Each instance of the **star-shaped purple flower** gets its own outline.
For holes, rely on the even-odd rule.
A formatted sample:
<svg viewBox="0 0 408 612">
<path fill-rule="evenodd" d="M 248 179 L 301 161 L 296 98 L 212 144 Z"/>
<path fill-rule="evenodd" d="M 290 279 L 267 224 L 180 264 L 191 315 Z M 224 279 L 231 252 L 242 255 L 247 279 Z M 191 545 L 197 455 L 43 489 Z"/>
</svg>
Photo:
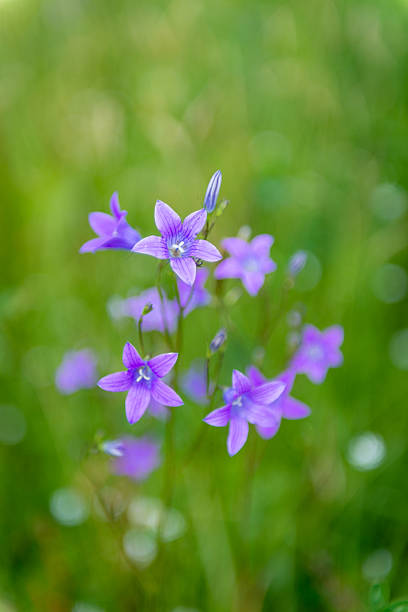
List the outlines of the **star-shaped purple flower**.
<svg viewBox="0 0 408 612">
<path fill-rule="evenodd" d="M 222 259 L 221 255 L 216 247 L 206 240 L 200 240 L 196 238 L 206 222 L 207 212 L 203 209 L 192 213 L 186 217 L 183 223 L 177 213 L 169 206 L 161 201 L 157 201 L 155 209 L 155 223 L 162 236 L 149 236 L 139 241 L 133 248 L 134 252 L 150 255 L 163 260 L 168 259 L 173 270 L 178 277 L 189 286 L 193 285 L 196 275 L 196 265 L 194 258 L 212 262 Z"/>
<path fill-rule="evenodd" d="M 163 289 L 162 291 L 163 297 L 163 306 L 161 302 L 159 293 L 157 288 L 152 288 L 145 291 L 138 296 L 130 297 L 121 301 L 118 311 L 123 316 L 128 316 L 133 318 L 138 322 L 146 305 L 150 303 L 154 307 L 151 311 L 143 316 L 141 327 L 144 332 L 156 330 L 164 334 L 165 326 L 171 334 L 176 328 L 179 312 L 179 307 L 176 299 L 170 300 L 167 297 Z"/>
<path fill-rule="evenodd" d="M 268 406 L 281 396 L 285 389 L 285 384 L 280 381 L 271 381 L 254 387 L 249 378 L 237 370 L 233 370 L 232 381 L 232 387 L 223 393 L 226 405 L 211 412 L 204 418 L 205 422 L 213 426 L 222 427 L 229 423 L 229 431 L 227 443 L 227 449 L 230 456 L 235 455 L 243 446 L 246 442 L 250 423 L 266 427 L 274 425 L 275 419 Z"/>
<path fill-rule="evenodd" d="M 56 371 L 55 383 L 59 391 L 63 394 L 71 394 L 81 389 L 88 388 L 92 388 L 95 384 L 97 378 L 96 367 L 96 360 L 94 354 L 88 348 L 80 351 L 71 351 L 66 353 L 61 364 Z"/>
<path fill-rule="evenodd" d="M 178 394 L 161 379 L 172 369 L 178 357 L 178 353 L 168 353 L 159 355 L 148 360 L 143 360 L 133 345 L 127 342 L 123 351 L 123 363 L 128 370 L 108 375 L 100 379 L 97 384 L 104 390 L 114 392 L 128 391 L 125 404 L 127 420 L 131 424 L 136 423 L 144 414 L 151 399 L 161 405 L 175 407 L 184 403 Z"/>
<path fill-rule="evenodd" d="M 330 367 L 339 367 L 343 362 L 343 356 L 339 348 L 342 344 L 344 339 L 344 329 L 339 325 L 334 325 L 321 332 L 314 325 L 306 325 L 303 330 L 302 338 L 300 346 L 292 359 L 291 367 L 296 373 L 305 373 L 313 383 L 319 384 L 323 382 Z"/>
<path fill-rule="evenodd" d="M 160 465 L 159 445 L 156 441 L 149 437 L 143 437 L 137 438 L 132 436 L 128 436 L 120 439 L 120 444 L 121 454 L 115 460 L 113 466 L 113 471 L 118 475 L 124 475 L 137 481 L 145 480 L 151 473 L 155 469 Z"/>
<path fill-rule="evenodd" d="M 120 209 L 119 201 L 117 191 L 111 196 L 110 205 L 112 215 L 101 212 L 93 212 L 89 214 L 89 224 L 98 237 L 90 240 L 83 244 L 79 253 L 92 252 L 107 249 L 119 249 L 130 250 L 141 238 L 140 234 L 127 223 L 126 219 L 127 211 Z"/>
<path fill-rule="evenodd" d="M 192 287 L 179 279 L 177 281 L 180 303 L 181 306 L 184 310 L 184 316 L 186 316 L 193 310 L 198 307 L 207 305 L 211 299 L 209 292 L 203 287 L 208 277 L 208 270 L 204 268 L 197 268 L 196 277 Z"/>
<path fill-rule="evenodd" d="M 285 388 L 282 394 L 268 406 L 275 421 L 267 426 L 259 425 L 255 425 L 259 435 L 265 439 L 270 439 L 276 434 L 279 429 L 282 417 L 289 420 L 301 419 L 310 415 L 310 407 L 289 395 L 292 389 L 295 379 L 295 374 L 290 368 L 277 376 L 275 380 L 280 381 L 285 384 Z M 247 373 L 252 385 L 256 387 L 264 384 L 268 381 L 259 370 L 253 366 L 249 366 Z"/>
<path fill-rule="evenodd" d="M 214 274 L 216 279 L 235 278 L 239 278 L 242 282 L 250 295 L 255 296 L 263 285 L 265 279 L 265 275 L 276 270 L 276 264 L 269 256 L 269 252 L 274 240 L 273 236 L 266 234 L 261 234 L 254 237 L 251 242 L 247 242 L 241 238 L 234 237 L 224 239 L 221 246 L 229 252 L 231 256 L 220 263 L 217 267 Z"/>
</svg>

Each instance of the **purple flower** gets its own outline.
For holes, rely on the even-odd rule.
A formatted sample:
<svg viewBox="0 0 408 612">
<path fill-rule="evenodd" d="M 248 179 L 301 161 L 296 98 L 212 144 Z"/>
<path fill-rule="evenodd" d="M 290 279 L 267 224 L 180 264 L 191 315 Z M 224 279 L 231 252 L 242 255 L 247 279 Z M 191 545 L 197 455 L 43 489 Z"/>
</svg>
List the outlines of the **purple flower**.
<svg viewBox="0 0 408 612">
<path fill-rule="evenodd" d="M 259 435 L 265 439 L 270 439 L 276 434 L 280 426 L 281 420 L 283 418 L 291 420 L 301 419 L 310 415 L 310 408 L 305 404 L 294 398 L 289 395 L 294 383 L 296 375 L 290 368 L 276 377 L 276 380 L 283 382 L 285 386 L 283 393 L 274 401 L 268 406 L 275 421 L 266 426 L 260 425 L 255 425 Z M 264 384 L 268 381 L 256 367 L 250 366 L 247 371 L 248 376 L 253 386 L 257 387 Z"/>
<path fill-rule="evenodd" d="M 199 404 L 204 405 L 208 403 L 207 392 L 207 383 L 205 365 L 205 361 L 199 360 L 192 364 L 188 371 L 183 376 L 181 380 L 181 386 L 184 392 L 195 402 Z M 212 393 L 212 387 L 209 392 Z"/>
<path fill-rule="evenodd" d="M 197 268 L 196 277 L 192 287 L 179 279 L 177 281 L 180 303 L 181 306 L 184 310 L 184 316 L 186 316 L 193 310 L 198 307 L 207 305 L 210 301 L 211 297 L 208 291 L 203 288 L 208 276 L 208 270 L 204 268 Z"/>
<path fill-rule="evenodd" d="M 98 237 L 90 240 L 83 244 L 79 253 L 92 252 L 107 249 L 120 249 L 131 250 L 134 245 L 140 240 L 140 234 L 127 223 L 126 219 L 127 211 L 120 209 L 117 191 L 111 196 L 110 205 L 112 215 L 100 212 L 94 212 L 89 214 L 89 224 Z"/>
<path fill-rule="evenodd" d="M 318 384 L 323 382 L 326 376 L 329 367 L 337 367 L 341 365 L 343 361 L 343 356 L 339 348 L 343 342 L 344 336 L 344 331 L 342 327 L 338 325 L 332 326 L 321 332 L 314 325 L 306 325 L 303 330 L 301 343 L 292 360 L 291 367 L 296 373 L 305 373 L 311 381 Z"/>
<path fill-rule="evenodd" d="M 133 345 L 127 342 L 123 350 L 123 363 L 128 370 L 108 375 L 100 379 L 97 384 L 104 390 L 114 392 L 128 391 L 125 404 L 127 420 L 131 424 L 136 423 L 143 415 L 152 399 L 163 406 L 181 406 L 183 402 L 179 395 L 161 379 L 172 369 L 178 357 L 178 353 L 169 353 L 158 355 L 147 361 L 143 360 Z"/>
<path fill-rule="evenodd" d="M 204 200 L 203 207 L 208 213 L 212 213 L 214 211 L 221 186 L 222 178 L 221 170 L 217 170 L 212 176 L 208 185 Z"/>
<path fill-rule="evenodd" d="M 138 438 L 131 436 L 127 436 L 120 440 L 122 454 L 114 460 L 113 469 L 117 475 L 123 475 L 138 481 L 146 479 L 154 469 L 160 465 L 159 444 L 149 437 L 144 437 Z"/>
<path fill-rule="evenodd" d="M 231 256 L 220 263 L 215 271 L 215 278 L 219 279 L 230 278 L 240 278 L 249 294 L 255 296 L 264 283 L 265 275 L 276 270 L 276 264 L 269 256 L 269 252 L 274 240 L 273 237 L 267 234 L 262 234 L 255 237 L 249 243 L 242 239 L 236 237 L 224 239 L 222 243 L 223 248 L 230 252 Z"/>
<path fill-rule="evenodd" d="M 179 307 L 176 299 L 172 300 L 168 299 L 164 291 L 162 291 L 163 295 L 163 306 L 162 306 L 159 293 L 157 288 L 152 288 L 145 291 L 138 296 L 128 298 L 122 301 L 118 310 L 122 316 L 128 316 L 133 318 L 138 322 L 146 305 L 150 303 L 154 307 L 149 313 L 143 316 L 142 325 L 142 330 L 146 332 L 156 330 L 163 333 L 166 327 L 171 334 L 176 328 L 179 311 Z"/>
<path fill-rule="evenodd" d="M 56 371 L 55 383 L 59 391 L 64 394 L 70 394 L 84 388 L 93 388 L 97 379 L 96 364 L 96 360 L 93 353 L 87 349 L 79 351 L 73 351 L 66 353 L 61 364 Z"/>
<path fill-rule="evenodd" d="M 230 456 L 235 455 L 246 442 L 250 423 L 266 427 L 274 425 L 275 418 L 268 406 L 281 396 L 285 388 L 285 384 L 280 381 L 271 381 L 254 387 L 249 378 L 237 370 L 233 370 L 232 381 L 232 387 L 223 393 L 226 405 L 213 411 L 206 416 L 204 421 L 212 426 L 221 427 L 226 426 L 229 422 L 229 431 L 227 443 L 228 452 Z"/>
<path fill-rule="evenodd" d="M 206 221 L 207 213 L 204 209 L 194 212 L 187 216 L 182 224 L 180 218 L 171 207 L 161 201 L 157 201 L 155 209 L 155 223 L 162 236 L 150 236 L 141 240 L 133 247 L 132 251 L 153 256 L 159 259 L 169 259 L 171 267 L 177 276 L 188 285 L 192 286 L 196 276 L 196 264 L 193 258 L 198 258 L 206 261 L 214 262 L 223 258 L 216 247 L 206 240 L 196 240 L 197 235 L 202 229 Z"/>
<path fill-rule="evenodd" d="M 288 266 L 288 271 L 290 276 L 295 277 L 302 271 L 306 264 L 307 260 L 307 253 L 304 251 L 298 251 L 290 258 Z"/>
</svg>

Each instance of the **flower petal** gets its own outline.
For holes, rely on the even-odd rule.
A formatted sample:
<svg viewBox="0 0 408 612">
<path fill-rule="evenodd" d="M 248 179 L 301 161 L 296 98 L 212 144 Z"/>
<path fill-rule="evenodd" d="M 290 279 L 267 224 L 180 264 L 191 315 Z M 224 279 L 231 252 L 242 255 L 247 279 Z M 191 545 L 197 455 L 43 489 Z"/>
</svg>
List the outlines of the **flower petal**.
<svg viewBox="0 0 408 612">
<path fill-rule="evenodd" d="M 266 380 L 262 373 L 254 366 L 249 366 L 247 369 L 247 374 L 249 378 L 252 385 L 256 386 L 264 384 Z"/>
<path fill-rule="evenodd" d="M 230 419 L 231 407 L 227 405 L 220 408 L 214 410 L 207 415 L 203 420 L 203 421 L 212 426 L 218 427 L 222 427 L 227 425 Z"/>
<path fill-rule="evenodd" d="M 307 405 L 300 401 L 289 396 L 281 403 L 282 414 L 284 418 L 292 420 L 304 418 L 310 415 L 311 411 Z"/>
<path fill-rule="evenodd" d="M 262 272 L 245 272 L 242 276 L 242 281 L 248 293 L 252 296 L 257 295 L 260 289 L 264 284 L 265 276 Z"/>
<path fill-rule="evenodd" d="M 280 409 L 274 409 L 270 406 L 260 405 L 252 403 L 248 408 L 245 414 L 245 417 L 249 423 L 258 425 L 263 426 L 270 426 L 274 424 L 278 417 L 280 420 Z"/>
<path fill-rule="evenodd" d="M 163 237 L 169 237 L 174 236 L 180 231 L 182 226 L 180 217 L 172 208 L 162 201 L 158 200 L 156 203 L 154 216 L 156 225 Z"/>
<path fill-rule="evenodd" d="M 234 278 L 240 278 L 243 270 L 241 265 L 237 259 L 231 257 L 222 261 L 217 267 L 214 272 L 215 279 Z"/>
<path fill-rule="evenodd" d="M 207 214 L 206 210 L 202 209 L 192 213 L 186 217 L 183 223 L 183 233 L 189 234 L 190 236 L 195 237 L 202 229 L 205 223 L 207 218 Z"/>
<path fill-rule="evenodd" d="M 88 218 L 90 226 L 97 235 L 102 236 L 111 235 L 115 231 L 116 227 L 116 220 L 110 215 L 106 213 L 100 212 L 93 212 L 89 214 Z"/>
<path fill-rule="evenodd" d="M 235 455 L 243 446 L 247 440 L 249 428 L 248 424 L 246 420 L 238 417 L 230 419 L 229 432 L 227 442 L 227 449 L 230 456 Z"/>
<path fill-rule="evenodd" d="M 257 387 L 250 392 L 249 397 L 254 403 L 259 404 L 267 405 L 273 402 L 279 398 L 285 390 L 286 386 L 283 382 L 279 381 L 271 381 Z"/>
<path fill-rule="evenodd" d="M 160 404 L 153 399 L 151 398 L 149 405 L 148 410 L 152 416 L 153 415 L 155 418 L 162 420 L 167 420 L 170 414 L 170 413 L 169 409 L 161 404 Z"/>
<path fill-rule="evenodd" d="M 342 326 L 338 325 L 334 325 L 323 331 L 325 341 L 329 344 L 331 348 L 337 348 L 343 344 L 344 338 L 344 330 Z"/>
<path fill-rule="evenodd" d="M 97 384 L 100 388 L 106 391 L 115 392 L 127 391 L 131 385 L 131 375 L 126 371 L 121 371 L 106 376 L 100 379 Z"/>
<path fill-rule="evenodd" d="M 170 264 L 172 269 L 179 278 L 188 285 L 192 286 L 194 283 L 196 275 L 196 265 L 194 261 L 191 257 L 182 257 L 170 259 Z"/>
<path fill-rule="evenodd" d="M 150 390 L 142 383 L 136 383 L 131 386 L 127 395 L 125 404 L 126 408 L 126 413 L 127 419 L 130 424 L 136 423 L 144 414 L 150 401 Z"/>
<path fill-rule="evenodd" d="M 259 435 L 264 439 L 270 439 L 275 436 L 279 429 L 281 421 L 281 418 L 277 416 L 276 418 L 276 422 L 274 424 L 266 426 L 257 425 L 256 428 Z"/>
<path fill-rule="evenodd" d="M 251 389 L 251 384 L 249 378 L 234 368 L 232 375 L 232 385 L 235 391 L 240 395 L 247 392 Z"/>
<path fill-rule="evenodd" d="M 164 376 L 172 369 L 178 358 L 178 353 L 172 352 L 158 355 L 151 359 L 147 362 L 154 374 L 160 378 Z"/>
<path fill-rule="evenodd" d="M 168 259 L 168 251 L 164 241 L 161 237 L 152 235 L 140 240 L 133 246 L 132 251 L 138 253 L 150 255 L 159 259 Z"/>
<path fill-rule="evenodd" d="M 151 392 L 153 399 L 162 404 L 166 406 L 171 406 L 173 407 L 183 405 L 183 401 L 179 395 L 169 386 L 160 379 L 156 379 L 152 384 L 151 388 Z"/>
<path fill-rule="evenodd" d="M 210 242 L 206 240 L 196 240 L 192 246 L 190 253 L 191 255 L 199 258 L 205 261 L 212 262 L 218 261 L 223 258 L 218 249 Z"/>
<path fill-rule="evenodd" d="M 257 255 L 261 257 L 269 257 L 269 252 L 271 247 L 274 242 L 273 236 L 266 234 L 261 234 L 254 237 L 250 243 L 252 251 Z"/>
<path fill-rule="evenodd" d="M 84 243 L 81 247 L 79 251 L 81 253 L 92 252 L 92 253 L 100 249 L 104 248 L 104 245 L 106 241 L 106 237 L 104 236 L 105 237 L 100 237 L 92 239 Z"/>
<path fill-rule="evenodd" d="M 231 237 L 232 238 L 227 238 L 223 240 L 221 244 L 223 248 L 227 250 L 232 256 L 236 257 L 240 257 L 247 253 L 250 249 L 249 244 L 241 238 Z"/>
<path fill-rule="evenodd" d="M 127 215 L 127 211 L 121 211 L 120 207 L 119 202 L 118 192 L 114 192 L 112 196 L 111 197 L 110 204 L 110 208 L 113 216 L 118 220 Z"/>
<path fill-rule="evenodd" d="M 141 357 L 135 347 L 129 342 L 127 342 L 124 347 L 123 352 L 122 359 L 124 364 L 126 368 L 137 368 L 143 366 L 145 362 Z"/>
</svg>

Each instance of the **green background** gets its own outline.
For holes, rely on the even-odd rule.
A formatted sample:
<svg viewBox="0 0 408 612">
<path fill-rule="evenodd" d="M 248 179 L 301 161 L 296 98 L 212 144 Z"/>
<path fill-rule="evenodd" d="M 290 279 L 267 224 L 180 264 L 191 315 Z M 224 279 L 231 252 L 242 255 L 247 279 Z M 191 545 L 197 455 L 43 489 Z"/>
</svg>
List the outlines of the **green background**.
<svg viewBox="0 0 408 612">
<path fill-rule="evenodd" d="M 385 548 L 393 563 L 383 582 L 392 599 L 408 595 L 407 371 L 407 340 L 397 345 L 403 368 L 394 365 L 388 350 L 394 334 L 406 326 L 407 297 L 388 304 L 378 298 L 378 283 L 387 297 L 391 281 L 378 281 L 378 270 L 385 264 L 406 265 L 408 228 L 406 213 L 408 143 L 408 4 L 405 0 L 171 1 L 0 0 L 0 142 L 1 226 L 0 361 L 1 390 L 0 425 L 0 609 L 90 612 L 101 610 L 217 610 L 366 611 L 370 581 L 364 565 L 372 553 Z M 90 346 L 97 354 L 100 375 L 120 369 L 121 348 L 126 340 L 138 341 L 132 320 L 111 321 L 106 306 L 111 295 L 127 296 L 154 284 L 156 266 L 152 259 L 121 252 L 78 255 L 79 246 L 92 235 L 86 216 L 92 210 L 107 210 L 111 193 L 117 189 L 130 223 L 146 235 L 154 233 L 153 214 L 155 200 L 161 198 L 185 215 L 201 206 L 209 176 L 219 167 L 224 174 L 221 195 L 231 201 L 211 236 L 216 244 L 248 224 L 255 233 L 268 232 L 276 236 L 272 254 L 279 267 L 266 286 L 275 313 L 287 259 L 300 247 L 315 255 L 286 304 L 302 302 L 306 321 L 322 328 L 338 322 L 345 327 L 344 367 L 330 371 L 324 384 L 317 387 L 300 375 L 293 394 L 313 408 L 308 421 L 285 422 L 275 440 L 258 442 L 252 430 L 247 446 L 232 460 L 225 451 L 226 430 L 211 429 L 184 471 L 183 456 L 202 426 L 203 409 L 189 402 L 175 411 L 176 459 L 173 506 L 186 518 L 184 535 L 165 546 L 164 558 L 145 569 L 130 568 L 119 555 L 117 545 L 128 528 L 126 510 L 112 527 L 95 509 L 93 484 L 126 505 L 136 495 L 160 496 L 163 468 L 140 487 L 111 475 L 107 456 L 81 457 L 99 429 L 109 437 L 150 432 L 163 437 L 163 425 L 147 417 L 133 428 L 126 423 L 122 396 L 95 389 L 61 397 L 54 386 L 54 373 L 65 351 Z M 244 368 L 251 362 L 263 316 L 260 301 L 243 294 L 229 309 L 235 323 L 227 345 L 221 382 L 228 384 L 232 367 Z M 197 310 L 186 319 L 182 369 L 204 352 L 221 323 L 219 309 Z M 367 430 L 382 436 L 387 454 L 379 468 L 359 471 L 348 462 L 349 442 Z M 50 511 L 50 500 L 57 489 L 74 488 L 89 507 L 88 518 L 76 526 L 60 525 Z M 264 372 L 272 377 L 286 364 L 288 327 L 284 313 L 267 349 Z M 22 440 L 12 445 L 1 428 L 12 432 L 23 416 L 26 427 Z M 155 351 L 163 348 L 159 336 L 152 334 Z M 254 474 L 250 464 L 254 455 L 260 459 Z M 5 405 L 16 409 L 9 422 Z"/>
</svg>

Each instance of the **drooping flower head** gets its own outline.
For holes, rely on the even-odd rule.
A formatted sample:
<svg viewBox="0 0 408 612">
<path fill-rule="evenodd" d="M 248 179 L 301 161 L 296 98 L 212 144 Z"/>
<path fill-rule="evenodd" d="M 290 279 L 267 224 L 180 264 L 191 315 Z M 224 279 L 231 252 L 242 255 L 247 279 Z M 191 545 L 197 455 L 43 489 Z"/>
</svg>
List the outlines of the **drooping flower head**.
<svg viewBox="0 0 408 612">
<path fill-rule="evenodd" d="M 89 224 L 98 237 L 90 240 L 83 244 L 79 253 L 92 252 L 107 249 L 118 249 L 131 250 L 134 245 L 140 240 L 140 234 L 126 222 L 127 211 L 120 209 L 119 201 L 117 191 L 111 196 L 110 206 L 112 215 L 100 212 L 93 212 L 89 214 Z"/>
<path fill-rule="evenodd" d="M 214 427 L 223 427 L 229 423 L 229 432 L 227 442 L 227 449 L 230 456 L 235 455 L 246 442 L 250 423 L 266 427 L 275 425 L 275 418 L 268 406 L 283 394 L 286 385 L 280 381 L 270 381 L 258 386 L 253 386 L 249 378 L 237 370 L 233 370 L 232 381 L 232 387 L 224 392 L 224 400 L 227 404 L 211 412 L 203 420 Z"/>
<path fill-rule="evenodd" d="M 120 439 L 121 447 L 121 455 L 117 456 L 113 464 L 113 471 L 118 475 L 124 475 L 137 481 L 145 480 L 151 473 L 155 469 L 160 465 L 159 444 L 151 438 L 147 437 L 143 437 L 137 438 L 132 436 L 128 436 Z"/>
<path fill-rule="evenodd" d="M 292 359 L 291 363 L 291 367 L 296 373 L 305 373 L 312 382 L 319 384 L 323 382 L 330 367 L 337 367 L 341 365 L 343 361 L 343 356 L 339 347 L 342 345 L 344 337 L 344 329 L 339 325 L 334 325 L 321 332 L 314 325 L 306 325 L 303 330 L 301 344 Z"/>
<path fill-rule="evenodd" d="M 98 386 L 107 391 L 115 392 L 128 391 L 125 404 L 128 422 L 132 424 L 138 421 L 143 415 L 152 399 L 160 405 L 173 407 L 182 405 L 183 401 L 173 389 L 165 383 L 162 379 L 173 367 L 178 357 L 178 353 L 168 353 L 159 355 L 148 360 L 143 359 L 132 344 L 127 342 L 123 351 L 123 363 L 127 369 L 123 371 L 114 373 L 101 378 L 98 382 Z"/>
<path fill-rule="evenodd" d="M 71 351 L 65 354 L 62 362 L 56 372 L 55 383 L 59 391 L 64 394 L 71 394 L 81 389 L 90 388 L 94 386 L 97 379 L 96 364 L 96 359 L 92 351 L 86 349 L 79 351 Z"/>
<path fill-rule="evenodd" d="M 222 174 L 220 170 L 217 170 L 213 175 L 210 180 L 207 188 L 204 200 L 203 207 L 208 213 L 212 213 L 214 211 L 219 193 L 221 185 L 222 179 Z"/>
<path fill-rule="evenodd" d="M 224 239 L 222 243 L 223 248 L 229 252 L 231 256 L 220 263 L 217 267 L 214 274 L 217 279 L 234 278 L 239 278 L 242 282 L 250 295 L 255 296 L 263 285 L 265 279 L 265 275 L 276 270 L 276 264 L 269 256 L 269 252 L 274 240 L 272 236 L 267 234 L 261 234 L 254 237 L 251 242 L 247 242 L 241 238 L 236 237 Z"/>
<path fill-rule="evenodd" d="M 211 301 L 211 294 L 203 287 L 208 277 L 208 270 L 204 268 L 198 267 L 196 273 L 196 277 L 192 287 L 179 279 L 177 281 L 180 303 L 181 306 L 184 310 L 184 316 L 186 316 L 197 307 L 205 306 Z"/>
<path fill-rule="evenodd" d="M 305 404 L 294 398 L 290 395 L 295 379 L 295 374 L 290 368 L 277 376 L 275 380 L 280 381 L 285 384 L 285 388 L 282 394 L 268 406 L 275 421 L 266 426 L 262 425 L 255 425 L 259 435 L 265 439 L 270 439 L 276 434 L 280 426 L 281 420 L 283 418 L 291 420 L 301 419 L 310 415 L 310 408 Z M 250 366 L 247 371 L 251 384 L 255 387 L 265 384 L 267 380 L 259 370 L 255 366 Z"/>
<path fill-rule="evenodd" d="M 163 333 L 166 327 L 171 334 L 176 328 L 179 311 L 179 307 L 176 299 L 171 300 L 167 298 L 166 293 L 162 289 L 163 303 L 161 301 L 158 289 L 155 287 L 145 291 L 138 296 L 130 297 L 115 303 L 116 316 L 125 316 L 132 317 L 138 323 L 141 316 L 146 305 L 151 304 L 153 309 L 148 313 L 144 314 L 141 326 L 144 332 L 156 330 Z"/>
<path fill-rule="evenodd" d="M 134 252 L 146 254 L 163 260 L 168 259 L 173 270 L 178 277 L 189 286 L 193 286 L 196 276 L 196 265 L 194 257 L 205 261 L 214 262 L 223 258 L 216 247 L 206 240 L 197 239 L 197 235 L 202 229 L 206 221 L 207 213 L 204 209 L 189 214 L 182 223 L 178 214 L 169 206 L 161 201 L 157 201 L 155 209 L 155 223 L 162 236 L 149 236 L 139 241 L 133 248 Z"/>
</svg>

